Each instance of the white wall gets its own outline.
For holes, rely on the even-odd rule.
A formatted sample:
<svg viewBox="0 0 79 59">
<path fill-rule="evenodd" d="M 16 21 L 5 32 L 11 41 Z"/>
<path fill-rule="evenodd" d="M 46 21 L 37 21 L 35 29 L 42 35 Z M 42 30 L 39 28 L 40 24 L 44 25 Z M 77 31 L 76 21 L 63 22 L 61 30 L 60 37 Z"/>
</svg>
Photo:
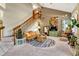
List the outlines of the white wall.
<svg viewBox="0 0 79 59">
<path fill-rule="evenodd" d="M 79 14 L 79 4 L 77 4 L 72 13 L 72 18 L 73 16 L 76 20 L 77 18 L 77 14 Z"/>
<path fill-rule="evenodd" d="M 0 20 L 3 20 L 3 15 L 5 7 L 5 3 L 0 3 Z"/>
<path fill-rule="evenodd" d="M 17 26 L 18 24 L 22 23 L 27 19 L 32 16 L 32 5 L 29 3 L 24 4 L 26 3 L 22 4 L 23 3 L 7 3 L 6 6 L 6 8 L 4 12 L 4 19 L 3 20 L 5 28 L 4 31 L 4 36 L 8 36 L 12 34 L 12 31 L 13 27 Z"/>
<path fill-rule="evenodd" d="M 0 20 L 3 20 L 3 10 L 0 9 Z"/>
<path fill-rule="evenodd" d="M 0 6 L 3 8 L 5 8 L 5 3 L 0 3 Z"/>
<path fill-rule="evenodd" d="M 26 26 L 22 28 L 24 32 L 33 31 L 37 31 L 38 29 L 38 22 L 39 18 L 38 20 L 34 22 L 26 27 Z"/>
</svg>

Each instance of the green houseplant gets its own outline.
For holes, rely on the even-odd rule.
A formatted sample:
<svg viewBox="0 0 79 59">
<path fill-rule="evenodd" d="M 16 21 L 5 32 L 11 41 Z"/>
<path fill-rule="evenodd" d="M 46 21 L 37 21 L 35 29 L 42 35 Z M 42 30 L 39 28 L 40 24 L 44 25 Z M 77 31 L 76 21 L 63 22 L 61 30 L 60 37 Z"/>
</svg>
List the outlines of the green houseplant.
<svg viewBox="0 0 79 59">
<path fill-rule="evenodd" d="M 18 39 L 22 39 L 23 37 L 22 30 L 20 29 L 19 28 L 16 34 L 16 38 Z"/>
<path fill-rule="evenodd" d="M 71 46 L 75 46 L 77 39 L 77 38 L 74 34 L 73 32 L 72 34 L 72 30 L 71 33 L 69 33 L 67 37 L 68 37 L 69 43 Z M 72 29 L 74 26 L 79 27 L 79 22 L 75 19 L 71 19 L 71 23 L 69 24 L 68 25 L 68 26 L 70 29 L 71 31 Z"/>
<path fill-rule="evenodd" d="M 79 27 L 79 22 L 75 19 L 71 19 L 72 25 L 72 27 L 77 26 L 75 27 Z"/>
<path fill-rule="evenodd" d="M 77 37 L 73 34 L 68 36 L 69 43 L 71 46 L 75 46 L 77 39 Z"/>
</svg>

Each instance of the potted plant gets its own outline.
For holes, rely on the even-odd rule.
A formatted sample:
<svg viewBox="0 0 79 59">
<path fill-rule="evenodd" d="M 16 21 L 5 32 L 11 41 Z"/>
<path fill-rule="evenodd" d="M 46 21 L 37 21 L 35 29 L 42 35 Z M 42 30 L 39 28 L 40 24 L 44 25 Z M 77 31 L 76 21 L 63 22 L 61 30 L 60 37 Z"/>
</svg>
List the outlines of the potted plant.
<svg viewBox="0 0 79 59">
<path fill-rule="evenodd" d="M 77 41 L 77 37 L 73 34 L 72 34 L 68 36 L 69 43 L 71 46 L 75 46 L 75 45 Z"/>
<path fill-rule="evenodd" d="M 79 29 L 79 22 L 77 22 L 76 25 Z"/>
<path fill-rule="evenodd" d="M 20 45 L 26 42 L 24 41 L 23 36 L 22 29 L 21 28 L 17 30 L 19 31 L 16 32 L 16 45 Z"/>
<path fill-rule="evenodd" d="M 22 30 L 20 29 L 19 28 L 16 34 L 16 38 L 18 39 L 22 39 L 23 37 Z"/>
<path fill-rule="evenodd" d="M 68 25 L 68 26 L 71 30 L 70 34 L 69 32 L 67 36 L 68 37 L 69 43 L 71 46 L 75 46 L 77 39 L 77 38 L 74 34 L 73 32 L 72 34 L 72 29 L 74 26 L 79 27 L 79 22 L 75 19 L 71 19 L 71 23 L 69 24 Z"/>
</svg>

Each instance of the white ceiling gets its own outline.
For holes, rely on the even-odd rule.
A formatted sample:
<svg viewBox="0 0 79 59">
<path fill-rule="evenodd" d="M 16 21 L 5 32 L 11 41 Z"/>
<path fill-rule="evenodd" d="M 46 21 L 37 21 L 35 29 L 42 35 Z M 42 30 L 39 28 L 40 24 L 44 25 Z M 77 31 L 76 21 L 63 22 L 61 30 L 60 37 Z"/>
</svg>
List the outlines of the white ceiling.
<svg viewBox="0 0 79 59">
<path fill-rule="evenodd" d="M 74 9 L 76 7 L 77 3 L 41 3 L 39 4 L 43 7 L 45 7 L 58 10 L 62 11 L 69 12 L 71 13 Z"/>
</svg>

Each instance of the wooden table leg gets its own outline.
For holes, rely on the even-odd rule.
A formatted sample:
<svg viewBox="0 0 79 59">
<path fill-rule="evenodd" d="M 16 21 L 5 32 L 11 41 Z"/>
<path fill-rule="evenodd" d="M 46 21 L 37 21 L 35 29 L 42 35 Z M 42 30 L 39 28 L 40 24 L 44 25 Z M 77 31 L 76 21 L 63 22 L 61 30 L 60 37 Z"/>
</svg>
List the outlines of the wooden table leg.
<svg viewBox="0 0 79 59">
<path fill-rule="evenodd" d="M 1 40 L 2 34 L 2 30 L 6 27 L 3 26 L 1 27 L 0 28 L 0 42 Z"/>
<path fill-rule="evenodd" d="M 1 29 L 0 31 L 0 42 L 1 40 Z"/>
</svg>

